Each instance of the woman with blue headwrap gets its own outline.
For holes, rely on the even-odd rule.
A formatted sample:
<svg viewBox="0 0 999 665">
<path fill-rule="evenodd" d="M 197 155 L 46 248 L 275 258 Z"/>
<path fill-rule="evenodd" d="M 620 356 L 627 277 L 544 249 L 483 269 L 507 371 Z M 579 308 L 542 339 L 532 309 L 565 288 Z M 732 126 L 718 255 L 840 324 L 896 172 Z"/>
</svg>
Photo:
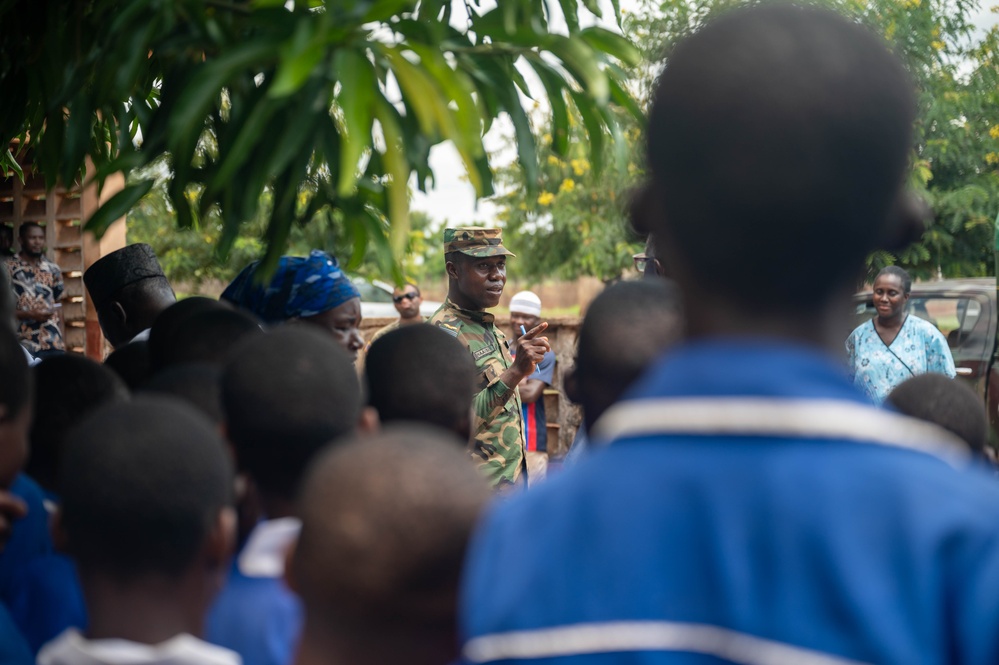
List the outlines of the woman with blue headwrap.
<svg viewBox="0 0 999 665">
<path fill-rule="evenodd" d="M 297 319 L 322 327 L 356 360 L 358 352 L 365 344 L 359 328 L 361 321 L 360 293 L 339 267 L 336 257 L 319 250 L 312 250 L 308 257 L 282 256 L 273 276 L 267 284 L 257 283 L 255 277 L 260 262 L 255 262 L 244 268 L 219 298 L 251 312 L 266 323 L 275 323 Z"/>
</svg>

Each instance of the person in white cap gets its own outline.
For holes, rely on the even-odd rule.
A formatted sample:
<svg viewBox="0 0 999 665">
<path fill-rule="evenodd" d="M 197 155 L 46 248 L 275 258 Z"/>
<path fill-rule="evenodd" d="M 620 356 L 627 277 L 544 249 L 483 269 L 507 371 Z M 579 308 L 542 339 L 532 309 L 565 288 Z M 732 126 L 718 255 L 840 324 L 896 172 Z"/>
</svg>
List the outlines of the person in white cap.
<svg viewBox="0 0 999 665">
<path fill-rule="evenodd" d="M 547 424 L 544 403 L 544 390 L 552 384 L 556 357 L 553 351 L 549 350 L 538 364 L 536 371 L 521 381 L 519 388 L 522 404 L 528 476 L 532 484 L 545 476 L 548 458 L 547 449 Z M 510 305 L 510 314 L 514 338 L 518 341 L 525 331 L 530 330 L 541 322 L 541 299 L 532 291 L 521 291 L 513 296 Z M 518 345 L 514 343 L 513 352 L 515 353 Z"/>
</svg>

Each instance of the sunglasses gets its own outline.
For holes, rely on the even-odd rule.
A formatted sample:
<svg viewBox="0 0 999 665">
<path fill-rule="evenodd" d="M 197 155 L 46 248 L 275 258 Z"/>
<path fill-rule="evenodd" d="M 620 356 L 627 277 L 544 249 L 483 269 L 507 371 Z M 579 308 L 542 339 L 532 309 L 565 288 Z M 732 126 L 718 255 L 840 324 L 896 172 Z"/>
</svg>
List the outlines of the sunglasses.
<svg viewBox="0 0 999 665">
<path fill-rule="evenodd" d="M 419 293 L 406 293 L 398 296 L 393 296 L 392 301 L 397 304 L 402 302 L 405 300 L 413 300 L 419 297 Z"/>
</svg>

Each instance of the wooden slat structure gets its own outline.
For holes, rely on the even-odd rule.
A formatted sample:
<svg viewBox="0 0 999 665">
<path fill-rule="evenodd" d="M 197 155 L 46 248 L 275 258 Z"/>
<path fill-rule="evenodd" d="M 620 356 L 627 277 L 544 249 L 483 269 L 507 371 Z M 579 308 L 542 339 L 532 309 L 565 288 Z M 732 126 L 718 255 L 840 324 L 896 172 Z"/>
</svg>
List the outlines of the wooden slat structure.
<svg viewBox="0 0 999 665">
<path fill-rule="evenodd" d="M 12 172 L 1 174 L 0 181 L 0 223 L 13 226 L 16 246 L 20 224 L 29 221 L 37 222 L 45 227 L 47 254 L 62 270 L 65 288 L 62 304 L 63 323 L 67 350 L 101 360 L 105 354 L 105 344 L 95 312 L 91 304 L 82 280 L 83 272 L 102 256 L 125 246 L 125 217 L 114 222 L 100 241 L 82 230 L 83 224 L 105 201 L 123 188 L 125 179 L 119 173 L 107 179 L 100 193 L 94 184 L 83 187 L 78 181 L 67 187 L 61 184 L 50 190 L 45 189 L 44 177 L 31 171 L 30 150 L 19 161 L 25 173 L 24 183 Z M 94 171 L 88 161 L 88 173 Z M 17 146 L 10 146 L 15 155 Z"/>
</svg>

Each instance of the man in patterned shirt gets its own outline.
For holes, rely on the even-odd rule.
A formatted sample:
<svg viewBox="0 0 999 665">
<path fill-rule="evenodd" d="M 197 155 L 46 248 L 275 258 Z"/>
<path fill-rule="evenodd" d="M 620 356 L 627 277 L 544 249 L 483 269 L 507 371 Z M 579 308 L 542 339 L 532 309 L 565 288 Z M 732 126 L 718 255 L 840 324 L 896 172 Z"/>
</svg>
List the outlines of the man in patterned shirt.
<svg viewBox="0 0 999 665">
<path fill-rule="evenodd" d="M 473 453 L 480 462 L 480 467 L 495 488 L 517 484 L 525 470 L 524 440 L 520 398 L 516 387 L 531 374 L 550 348 L 547 338 L 536 336 L 548 326 L 540 323 L 518 339 L 516 358 L 512 359 L 505 336 L 494 324 L 494 316 L 484 310 L 498 306 L 506 280 L 506 257 L 515 255 L 503 247 L 499 229 L 469 227 L 444 229 L 444 248 L 449 287 L 447 299 L 428 321 L 454 337 L 470 351 L 477 368 L 477 392 L 473 399 Z"/>
<path fill-rule="evenodd" d="M 6 259 L 5 266 L 10 275 L 16 300 L 16 316 L 19 326 L 18 332 L 21 344 L 36 357 L 64 353 L 65 347 L 56 310 L 57 305 L 63 294 L 64 286 L 59 267 L 44 256 L 46 236 L 44 228 L 35 222 L 25 222 L 19 228 L 20 253 Z"/>
</svg>

